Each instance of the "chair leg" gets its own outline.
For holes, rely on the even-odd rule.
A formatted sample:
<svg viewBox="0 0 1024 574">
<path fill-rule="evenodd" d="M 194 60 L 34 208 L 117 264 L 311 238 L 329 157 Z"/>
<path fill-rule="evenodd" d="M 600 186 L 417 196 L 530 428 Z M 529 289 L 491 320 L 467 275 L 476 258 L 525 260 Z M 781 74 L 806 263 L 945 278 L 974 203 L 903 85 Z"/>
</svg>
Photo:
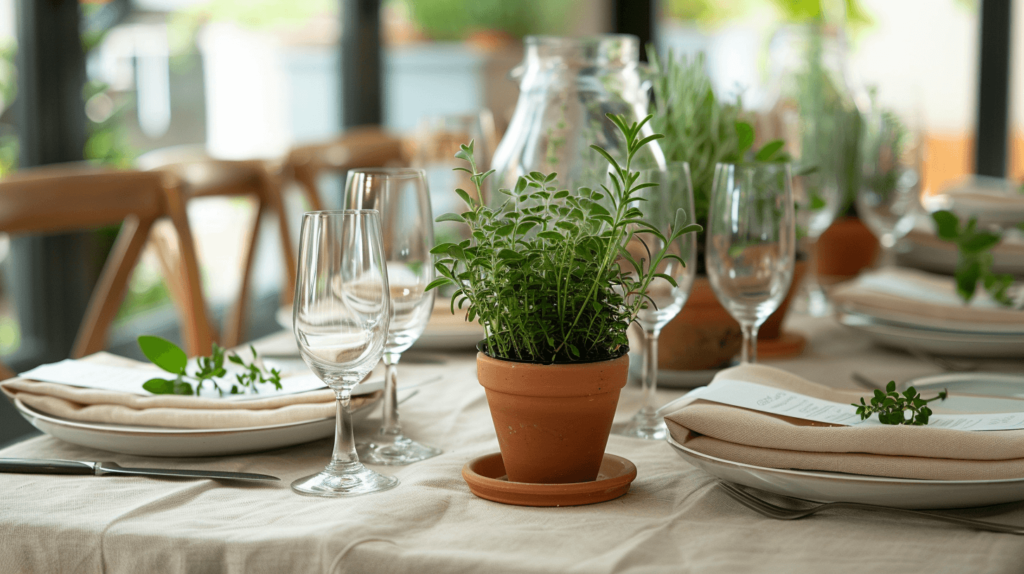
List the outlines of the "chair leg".
<svg viewBox="0 0 1024 574">
<path fill-rule="evenodd" d="M 241 282 L 235 304 L 231 308 L 229 317 L 225 320 L 222 338 L 223 345 L 227 348 L 237 347 L 241 343 L 244 334 L 251 278 L 261 222 L 266 211 L 266 206 L 262 199 L 257 197 L 257 209 L 253 223 L 249 241 L 244 257 Z"/>
<path fill-rule="evenodd" d="M 281 293 L 281 304 L 291 304 L 294 294 L 296 272 L 296 256 L 292 246 L 288 216 L 283 200 L 281 186 L 270 174 L 264 171 L 264 182 L 265 200 L 271 210 L 276 212 L 279 222 L 280 240 L 285 271 Z"/>
<path fill-rule="evenodd" d="M 181 255 L 178 249 L 176 232 L 172 223 L 167 220 L 159 220 L 154 224 L 147 247 L 155 254 L 160 266 L 172 302 L 179 313 L 181 320 L 185 320 L 184 308 L 189 305 L 186 293 L 185 277 L 182 270 Z"/>
<path fill-rule="evenodd" d="M 146 243 L 153 220 L 141 221 L 133 215 L 125 220 L 114 246 L 103 269 L 97 285 L 92 295 L 71 354 L 72 358 L 78 358 L 101 351 L 105 348 L 109 329 L 123 301 L 128 281 Z"/>
<path fill-rule="evenodd" d="M 210 351 L 215 338 L 212 329 L 202 292 L 201 280 L 194 243 L 188 222 L 184 199 L 180 188 L 175 185 L 165 185 L 164 190 L 167 203 L 167 213 L 177 233 L 180 257 L 181 283 L 184 287 L 183 293 L 185 320 L 181 326 L 186 344 L 186 350 L 189 356 L 207 355 Z"/>
</svg>

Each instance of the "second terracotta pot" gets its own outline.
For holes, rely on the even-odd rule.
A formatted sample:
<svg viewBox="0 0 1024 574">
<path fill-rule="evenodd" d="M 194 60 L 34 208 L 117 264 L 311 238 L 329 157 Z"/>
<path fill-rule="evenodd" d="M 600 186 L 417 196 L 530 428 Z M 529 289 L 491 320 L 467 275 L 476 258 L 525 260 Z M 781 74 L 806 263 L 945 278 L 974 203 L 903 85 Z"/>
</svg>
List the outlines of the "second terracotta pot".
<svg viewBox="0 0 1024 574">
<path fill-rule="evenodd" d="M 676 370 L 698 370 L 711 369 L 722 366 L 739 353 L 742 342 L 742 332 L 738 323 L 718 301 L 706 276 L 695 278 L 688 300 L 678 315 L 664 327 L 659 338 L 659 369 Z M 794 276 L 787 296 L 780 306 L 766 321 L 759 331 L 759 340 L 777 338 L 781 333 L 781 326 L 794 294 L 798 292 L 806 269 L 806 261 L 796 261 L 794 269 Z"/>
<path fill-rule="evenodd" d="M 570 483 L 596 480 L 602 462 L 620 391 L 627 381 L 629 360 L 625 355 L 611 360 L 589 363 L 559 364 L 538 364 L 499 360 L 479 352 L 477 358 L 478 378 L 485 391 L 509 481 L 533 483 Z"/>
</svg>

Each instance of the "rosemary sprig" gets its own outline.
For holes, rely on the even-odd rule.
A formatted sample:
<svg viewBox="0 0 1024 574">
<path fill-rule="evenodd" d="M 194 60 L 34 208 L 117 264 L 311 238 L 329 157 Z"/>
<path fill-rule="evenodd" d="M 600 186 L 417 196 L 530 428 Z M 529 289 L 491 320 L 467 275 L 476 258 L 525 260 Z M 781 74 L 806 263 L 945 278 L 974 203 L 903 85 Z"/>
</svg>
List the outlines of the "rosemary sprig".
<svg viewBox="0 0 1024 574">
<path fill-rule="evenodd" d="M 876 389 L 869 403 L 865 403 L 864 397 L 860 399 L 860 404 L 855 403 L 851 405 L 857 407 L 857 414 L 861 416 L 861 420 L 866 420 L 877 413 L 879 422 L 890 425 L 912 425 L 919 426 L 928 424 L 929 418 L 933 413 L 927 404 L 936 400 L 945 400 L 949 393 L 945 390 L 939 392 L 937 396 L 930 399 L 923 399 L 917 392 L 914 387 L 909 387 L 902 395 L 896 391 L 896 385 L 893 380 L 887 384 L 885 392 Z M 908 418 L 906 414 L 908 410 L 912 415 Z"/>
</svg>

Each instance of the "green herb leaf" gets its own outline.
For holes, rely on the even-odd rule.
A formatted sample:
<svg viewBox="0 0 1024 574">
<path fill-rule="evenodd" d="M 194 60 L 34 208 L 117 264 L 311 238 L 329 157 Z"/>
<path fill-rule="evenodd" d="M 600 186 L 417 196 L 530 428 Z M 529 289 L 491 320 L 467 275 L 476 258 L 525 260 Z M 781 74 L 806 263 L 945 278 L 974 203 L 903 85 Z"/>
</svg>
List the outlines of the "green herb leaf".
<svg viewBox="0 0 1024 574">
<path fill-rule="evenodd" d="M 956 215 L 949 211 L 943 210 L 932 213 L 932 217 L 936 225 L 937 231 L 937 235 L 942 239 L 949 241 L 955 241 L 959 235 L 959 221 Z"/>
<path fill-rule="evenodd" d="M 143 389 L 153 394 L 173 394 L 174 390 L 174 381 L 165 379 L 155 378 L 149 380 L 143 384 Z"/>
<path fill-rule="evenodd" d="M 170 373 L 177 375 L 185 370 L 188 360 L 184 351 L 171 342 L 157 336 L 140 336 L 137 341 L 142 352 L 153 364 Z"/>
<path fill-rule="evenodd" d="M 784 140 L 774 140 L 764 145 L 755 155 L 755 160 L 761 162 L 767 162 L 772 160 L 776 153 L 780 151 L 785 144 Z"/>
<path fill-rule="evenodd" d="M 465 220 L 462 215 L 460 215 L 453 213 L 446 213 L 436 218 L 434 222 L 445 222 L 447 221 L 461 223 L 465 223 Z"/>
</svg>

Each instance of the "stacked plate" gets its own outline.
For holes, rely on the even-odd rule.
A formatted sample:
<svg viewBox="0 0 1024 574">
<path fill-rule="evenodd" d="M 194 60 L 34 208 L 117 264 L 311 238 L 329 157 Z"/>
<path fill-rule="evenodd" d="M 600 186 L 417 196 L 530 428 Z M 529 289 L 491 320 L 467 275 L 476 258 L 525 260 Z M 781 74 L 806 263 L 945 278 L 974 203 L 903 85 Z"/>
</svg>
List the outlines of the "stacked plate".
<svg viewBox="0 0 1024 574">
<path fill-rule="evenodd" d="M 832 293 L 838 319 L 843 325 L 862 332 L 881 345 L 934 354 L 986 358 L 1024 358 L 1024 311 L 1001 307 L 979 289 L 973 301 L 967 306 L 957 295 L 953 278 L 900 268 L 887 268 L 866 274 L 851 282 L 837 287 Z"/>
<path fill-rule="evenodd" d="M 1014 502 L 1024 499 L 1024 477 L 988 480 L 921 480 L 766 467 L 742 463 L 712 456 L 684 446 L 669 435 L 666 441 L 683 459 L 717 478 L 784 496 L 820 502 L 850 502 L 900 508 L 923 509 L 966 508 Z M 913 386 L 925 396 L 946 388 L 951 395 L 942 404 L 942 411 L 950 413 L 995 413 L 1024 411 L 1024 375 L 984 373 L 951 373 L 920 378 L 905 382 L 901 387 Z M 676 410 L 697 399 L 696 392 L 677 400 L 669 410 Z"/>
<path fill-rule="evenodd" d="M 170 457 L 220 456 L 263 451 L 301 444 L 332 436 L 335 429 L 335 417 L 284 424 L 232 429 L 181 429 L 105 424 L 75 421 L 47 414 L 26 405 L 15 398 L 14 404 L 20 414 L 31 424 L 44 433 L 73 444 L 107 451 L 141 456 Z M 365 418 L 380 401 L 376 400 L 353 412 L 355 421 Z"/>
</svg>

